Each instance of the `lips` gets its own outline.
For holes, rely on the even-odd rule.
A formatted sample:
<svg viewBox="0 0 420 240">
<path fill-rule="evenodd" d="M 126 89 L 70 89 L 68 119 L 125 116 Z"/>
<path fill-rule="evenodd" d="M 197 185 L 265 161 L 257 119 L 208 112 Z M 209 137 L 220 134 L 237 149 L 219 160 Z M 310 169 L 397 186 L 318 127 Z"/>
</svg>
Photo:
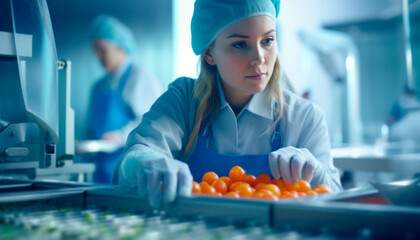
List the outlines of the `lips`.
<svg viewBox="0 0 420 240">
<path fill-rule="evenodd" d="M 247 75 L 246 78 L 253 80 L 261 80 L 268 74 L 264 73 L 257 73 L 255 74 Z"/>
</svg>

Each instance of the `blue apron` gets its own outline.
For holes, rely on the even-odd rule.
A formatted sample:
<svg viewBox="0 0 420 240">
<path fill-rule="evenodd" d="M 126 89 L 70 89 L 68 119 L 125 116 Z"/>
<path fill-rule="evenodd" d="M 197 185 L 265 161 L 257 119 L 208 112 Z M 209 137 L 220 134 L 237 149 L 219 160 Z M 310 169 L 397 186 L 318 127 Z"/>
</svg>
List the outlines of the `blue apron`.
<svg viewBox="0 0 420 240">
<path fill-rule="evenodd" d="M 220 154 L 207 148 L 207 144 L 208 132 L 207 128 L 208 122 L 208 117 L 201 124 L 195 149 L 187 163 L 189 167 L 194 180 L 200 183 L 203 175 L 207 172 L 210 171 L 217 173 L 219 177 L 224 176 L 229 176 L 230 169 L 235 166 L 240 166 L 245 170 L 247 175 L 251 174 L 257 176 L 262 173 L 268 173 L 272 179 L 273 177 L 270 170 L 268 159 L 268 154 L 231 155 Z M 272 142 L 271 146 L 273 152 L 281 147 L 281 139 L 280 124 L 276 124 L 276 128 L 272 138 Z"/>
<path fill-rule="evenodd" d="M 132 65 L 129 65 L 121 77 L 120 81 L 116 89 L 99 89 L 94 93 L 93 100 L 93 113 L 92 120 L 93 124 L 92 128 L 92 137 L 95 139 L 100 139 L 104 133 L 122 128 L 124 126 L 131 120 L 135 118 L 135 116 L 125 103 L 122 96 L 126 83 L 130 75 Z M 96 169 L 93 175 L 93 181 L 101 183 L 110 183 L 111 178 L 114 166 L 123 149 L 117 151 L 112 153 L 98 153 L 95 159 Z"/>
</svg>

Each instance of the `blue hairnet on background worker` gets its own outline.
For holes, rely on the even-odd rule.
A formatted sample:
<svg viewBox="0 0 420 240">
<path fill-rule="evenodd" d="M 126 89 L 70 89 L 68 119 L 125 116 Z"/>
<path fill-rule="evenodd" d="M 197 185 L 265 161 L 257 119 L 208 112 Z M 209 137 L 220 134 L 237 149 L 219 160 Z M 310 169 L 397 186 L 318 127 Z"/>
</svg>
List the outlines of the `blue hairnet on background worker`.
<svg viewBox="0 0 420 240">
<path fill-rule="evenodd" d="M 143 114 L 148 111 L 150 107 L 161 93 L 161 88 L 158 79 L 151 73 L 135 64 L 131 57 L 134 53 L 136 46 L 132 32 L 122 23 L 114 17 L 107 15 L 100 15 L 94 19 L 91 28 L 91 37 L 95 52 L 102 65 L 106 71 L 106 75 L 101 78 L 95 85 L 91 93 L 90 120 L 88 125 L 90 138 L 111 141 L 118 145 L 125 145 L 126 140 L 129 132 L 135 128 L 141 120 Z M 95 157 L 96 169 L 93 178 L 93 182 L 109 183 L 115 163 L 122 151 L 122 150 L 111 153 L 100 153 Z"/>
<path fill-rule="evenodd" d="M 300 179 L 305 179 L 313 186 L 320 184 L 326 184 L 336 192 L 342 189 L 338 171 L 333 164 L 325 116 L 321 109 L 308 101 L 280 87 L 280 65 L 276 40 L 276 21 L 280 8 L 280 0 L 196 0 L 191 24 L 192 46 L 195 54 L 200 56 L 201 67 L 198 79 L 183 77 L 175 80 L 147 113 L 138 127 L 130 134 L 125 150 L 114 173 L 113 184 L 118 183 L 138 192 L 141 196 L 147 195 L 152 206 L 157 206 L 162 202 L 172 202 L 177 195 L 186 196 L 191 194 L 192 180 L 200 181 L 205 172 L 214 171 L 220 176 L 228 176 L 229 170 L 236 165 L 242 166 L 249 174 L 269 173 L 276 179 L 281 178 L 286 182 L 295 182 Z"/>
</svg>

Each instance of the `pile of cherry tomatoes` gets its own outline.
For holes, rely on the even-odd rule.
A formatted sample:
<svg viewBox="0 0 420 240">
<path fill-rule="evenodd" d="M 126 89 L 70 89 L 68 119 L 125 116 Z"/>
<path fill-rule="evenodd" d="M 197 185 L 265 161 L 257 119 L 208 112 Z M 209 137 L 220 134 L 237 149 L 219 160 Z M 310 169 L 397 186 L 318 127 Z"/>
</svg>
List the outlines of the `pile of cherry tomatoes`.
<svg viewBox="0 0 420 240">
<path fill-rule="evenodd" d="M 208 171 L 202 178 L 202 182 L 200 183 L 193 181 L 192 193 L 217 196 L 224 196 L 234 198 L 256 198 L 273 200 L 286 199 L 290 199 L 332 192 L 331 188 L 324 184 L 321 184 L 312 189 L 309 183 L 304 180 L 299 180 L 293 184 L 293 182 L 287 183 L 280 179 L 272 179 L 268 174 L 262 173 L 256 177 L 253 175 L 247 175 L 244 169 L 239 166 L 234 166 L 229 173 L 229 177 L 224 176 L 220 177 L 214 172 Z"/>
</svg>

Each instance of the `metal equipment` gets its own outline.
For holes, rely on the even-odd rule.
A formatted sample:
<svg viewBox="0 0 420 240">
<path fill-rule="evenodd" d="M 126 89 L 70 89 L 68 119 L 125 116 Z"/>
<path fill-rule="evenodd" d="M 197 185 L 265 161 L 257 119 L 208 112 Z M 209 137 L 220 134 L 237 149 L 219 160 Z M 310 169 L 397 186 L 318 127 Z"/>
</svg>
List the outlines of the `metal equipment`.
<svg viewBox="0 0 420 240">
<path fill-rule="evenodd" d="M 36 169 L 47 169 L 52 172 L 57 168 L 72 165 L 74 152 L 74 113 L 70 106 L 70 78 L 71 66 L 69 61 L 58 61 L 56 51 L 54 37 L 47 5 L 45 0 L 31 1 L 13 1 L 8 2 L 3 0 L 2 5 L 11 9 L 11 17 L 8 31 L 0 31 L 0 68 L 1 72 L 0 93 L 0 174 L 26 175 L 32 179 L 36 176 Z"/>
<path fill-rule="evenodd" d="M 337 99 L 340 101 L 333 101 L 333 109 L 334 113 L 339 113 L 334 115 L 333 128 L 332 132 L 333 138 L 333 142 L 338 143 L 360 144 L 362 142 L 361 117 L 361 105 L 359 93 L 360 86 L 359 59 L 359 52 L 353 40 L 346 34 L 328 30 L 308 31 L 301 30 L 298 34 L 299 38 L 303 44 L 316 53 L 322 66 L 329 75 L 333 81 L 333 90 L 332 88 L 333 99 Z"/>
<path fill-rule="evenodd" d="M 332 155 L 334 160 L 335 166 L 343 170 L 353 171 L 386 172 L 407 175 L 411 177 L 420 172 L 420 144 L 412 141 L 402 141 L 400 142 L 391 142 L 374 144 L 368 145 L 350 146 L 332 149 Z"/>
</svg>

